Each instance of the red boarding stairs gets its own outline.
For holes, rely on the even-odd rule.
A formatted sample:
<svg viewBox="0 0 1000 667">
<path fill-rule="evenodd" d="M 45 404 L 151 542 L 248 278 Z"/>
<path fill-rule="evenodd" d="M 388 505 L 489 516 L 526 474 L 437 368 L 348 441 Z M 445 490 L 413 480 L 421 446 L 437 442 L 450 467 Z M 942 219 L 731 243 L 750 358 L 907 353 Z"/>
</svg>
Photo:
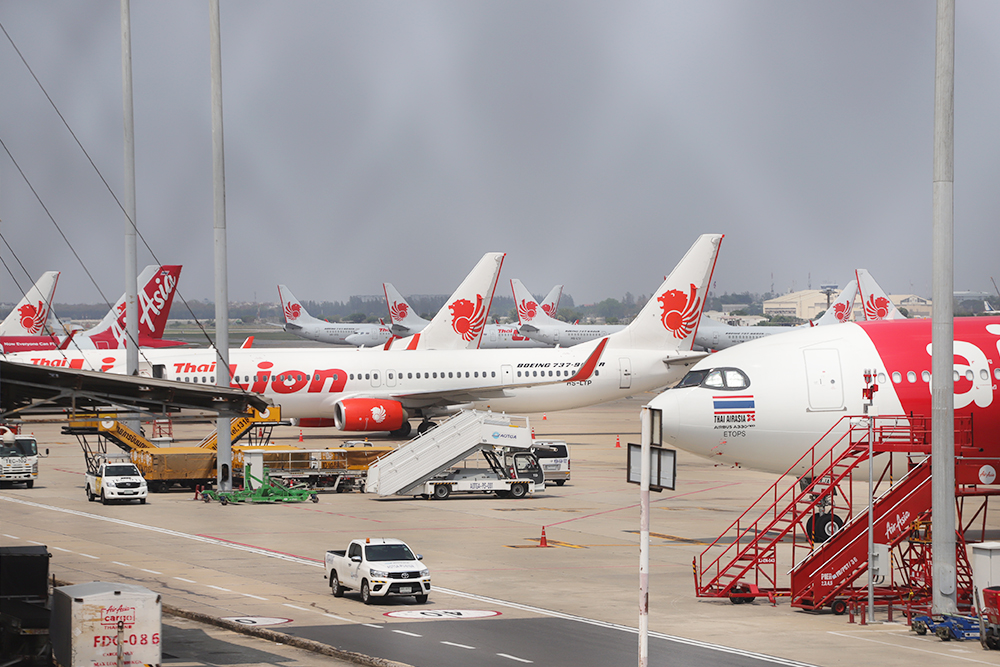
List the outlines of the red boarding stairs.
<svg viewBox="0 0 1000 667">
<path fill-rule="evenodd" d="M 868 420 L 845 416 L 836 424 L 710 546 L 693 562 L 697 597 L 728 597 L 735 603 L 749 601 L 759 595 L 792 597 L 792 605 L 813 610 L 829 603 L 867 569 L 867 502 L 859 511 L 854 511 L 852 473 L 868 459 Z M 879 493 L 874 510 L 883 535 L 876 534 L 876 542 L 898 545 L 910 534 L 912 522 L 930 513 L 930 463 L 910 464 L 909 453 L 921 458 L 930 452 L 930 419 L 898 416 L 874 418 L 872 451 L 876 454 L 890 453 L 878 479 Z M 956 417 L 956 448 L 970 454 L 971 421 Z M 892 453 L 906 455 L 910 473 L 892 484 Z M 778 571 L 792 573 L 790 585 L 779 584 Z M 839 509 L 848 520 L 843 529 L 838 530 L 841 520 L 834 511 Z M 822 543 L 833 532 L 834 538 Z"/>
</svg>

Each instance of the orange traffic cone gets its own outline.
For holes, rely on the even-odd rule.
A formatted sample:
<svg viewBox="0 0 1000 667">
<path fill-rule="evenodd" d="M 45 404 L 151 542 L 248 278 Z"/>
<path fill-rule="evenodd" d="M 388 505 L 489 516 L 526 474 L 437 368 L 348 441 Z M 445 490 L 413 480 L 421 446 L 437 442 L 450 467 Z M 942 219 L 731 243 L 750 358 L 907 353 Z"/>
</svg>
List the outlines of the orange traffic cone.
<svg viewBox="0 0 1000 667">
<path fill-rule="evenodd" d="M 533 440 L 536 438 L 535 434 L 535 430 L 533 426 L 531 429 L 531 436 Z"/>
<path fill-rule="evenodd" d="M 298 442 L 303 442 L 303 435 L 301 430 L 300 429 L 299 439 L 298 437 Z"/>
<path fill-rule="evenodd" d="M 615 447 L 618 448 L 620 448 L 620 436 L 616 436 L 616 443 Z"/>
<path fill-rule="evenodd" d="M 549 546 L 547 540 L 544 526 L 542 526 L 542 530 L 541 535 L 539 546 L 545 548 Z"/>
<path fill-rule="evenodd" d="M 547 414 L 545 413 L 543 413 L 543 418 L 541 419 L 546 420 L 547 420 Z"/>
</svg>

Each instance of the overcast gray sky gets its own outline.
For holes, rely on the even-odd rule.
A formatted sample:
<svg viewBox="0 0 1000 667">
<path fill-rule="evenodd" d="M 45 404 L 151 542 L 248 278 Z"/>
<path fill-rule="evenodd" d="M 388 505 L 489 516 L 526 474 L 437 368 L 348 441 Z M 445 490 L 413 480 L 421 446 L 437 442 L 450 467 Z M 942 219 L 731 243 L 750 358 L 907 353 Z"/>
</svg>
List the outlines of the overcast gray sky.
<svg viewBox="0 0 1000 667">
<path fill-rule="evenodd" d="M 680 2 L 503 0 L 447 2 L 221 1 L 230 300 L 276 301 L 279 282 L 305 300 L 343 300 L 354 294 L 381 294 L 381 281 L 393 282 L 403 293 L 450 293 L 486 250 L 507 252 L 500 289 L 514 276 L 538 294 L 561 282 L 578 303 L 651 293 L 700 232 L 726 233 L 715 277 L 718 292 L 804 289 L 825 282 L 847 283 L 856 267 L 868 268 L 887 291 L 930 295 L 933 98 L 935 4 L 932 0 L 810 2 L 765 0 Z M 179 288 L 187 299 L 214 298 L 208 1 L 137 2 L 131 7 L 139 228 L 162 262 L 184 264 Z M 118 1 L 0 1 L 0 20 L 119 198 L 123 188 L 121 50 Z M 0 34 L 0 136 L 111 302 L 124 291 L 123 216 L 6 39 Z M 955 162 L 956 290 L 990 290 L 1000 238 L 1000 2 L 957 0 Z M 0 153 L 0 231 L 32 277 L 14 273 L 24 286 L 46 270 L 62 270 L 56 302 L 98 302 L 101 298 L 6 154 Z M 0 267 L 0 300 L 16 301 L 21 295 Z M 10 250 L 0 245 L 0 258 L 15 266 Z M 153 259 L 140 248 L 140 268 Z"/>
</svg>

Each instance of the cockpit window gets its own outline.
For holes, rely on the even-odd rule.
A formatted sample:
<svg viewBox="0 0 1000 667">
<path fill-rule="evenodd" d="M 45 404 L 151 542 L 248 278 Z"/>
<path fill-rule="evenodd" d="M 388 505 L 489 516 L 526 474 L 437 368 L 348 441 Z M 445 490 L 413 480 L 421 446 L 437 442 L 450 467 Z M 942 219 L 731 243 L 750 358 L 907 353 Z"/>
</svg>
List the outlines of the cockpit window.
<svg viewBox="0 0 1000 667">
<path fill-rule="evenodd" d="M 691 370 L 675 388 L 700 386 L 716 390 L 726 390 L 735 391 L 747 389 L 750 385 L 749 379 L 743 371 L 733 368 L 717 368 L 719 369 Z"/>
<path fill-rule="evenodd" d="M 681 388 L 687 387 L 700 386 L 705 377 L 709 371 L 705 370 L 693 370 L 688 372 L 676 387 Z"/>
</svg>

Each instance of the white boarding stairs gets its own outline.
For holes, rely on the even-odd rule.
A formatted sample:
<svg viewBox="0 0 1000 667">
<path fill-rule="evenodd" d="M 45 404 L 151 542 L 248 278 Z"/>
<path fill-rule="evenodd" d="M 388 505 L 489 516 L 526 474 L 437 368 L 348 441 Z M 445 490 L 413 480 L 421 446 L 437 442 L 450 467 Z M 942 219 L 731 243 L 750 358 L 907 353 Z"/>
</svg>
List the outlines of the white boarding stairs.
<svg viewBox="0 0 1000 667">
<path fill-rule="evenodd" d="M 369 465 L 365 491 L 387 497 L 394 494 L 404 495 L 456 463 L 482 449 L 497 446 L 527 449 L 532 445 L 531 429 L 527 418 L 474 410 L 464 410 Z M 511 423 L 516 419 L 524 424 Z"/>
</svg>

